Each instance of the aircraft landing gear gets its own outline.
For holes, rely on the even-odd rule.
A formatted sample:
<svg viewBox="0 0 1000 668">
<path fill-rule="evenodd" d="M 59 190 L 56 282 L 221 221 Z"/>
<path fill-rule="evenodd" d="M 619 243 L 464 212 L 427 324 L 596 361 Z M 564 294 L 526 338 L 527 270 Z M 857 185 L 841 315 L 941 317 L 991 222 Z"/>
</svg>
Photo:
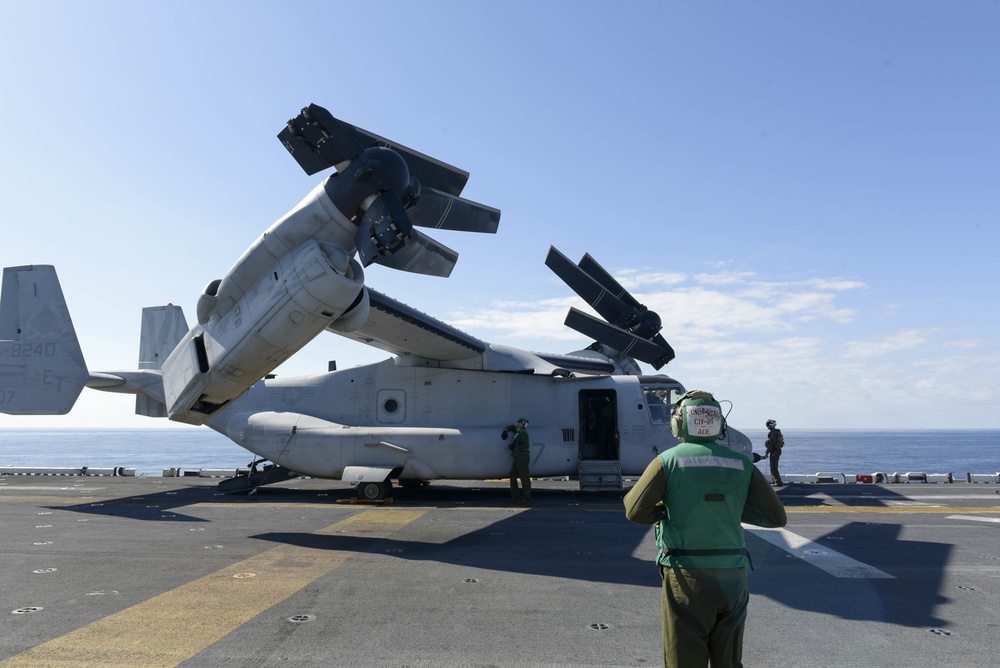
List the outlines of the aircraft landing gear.
<svg viewBox="0 0 1000 668">
<path fill-rule="evenodd" d="M 245 474 L 239 474 L 232 478 L 225 479 L 218 483 L 218 488 L 227 493 L 248 492 L 253 495 L 259 487 L 285 481 L 299 475 L 279 465 L 269 464 L 264 466 L 262 470 L 257 470 L 258 465 L 268 461 L 262 459 L 251 462 Z"/>
<path fill-rule="evenodd" d="M 387 496 L 391 497 L 391 491 L 392 485 L 391 480 L 387 480 L 382 482 L 362 482 L 357 485 L 356 490 L 358 498 L 365 501 L 376 501 L 385 499 Z"/>
</svg>

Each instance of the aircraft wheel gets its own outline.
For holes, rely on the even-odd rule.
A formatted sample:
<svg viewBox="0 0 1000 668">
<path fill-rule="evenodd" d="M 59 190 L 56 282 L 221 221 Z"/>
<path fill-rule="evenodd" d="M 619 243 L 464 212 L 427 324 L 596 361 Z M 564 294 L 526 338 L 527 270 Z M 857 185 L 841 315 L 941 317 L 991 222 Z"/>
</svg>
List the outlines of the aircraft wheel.
<svg viewBox="0 0 1000 668">
<path fill-rule="evenodd" d="M 366 500 L 380 500 L 384 498 L 390 486 L 385 482 L 362 482 L 357 487 L 357 494 L 359 498 Z"/>
</svg>

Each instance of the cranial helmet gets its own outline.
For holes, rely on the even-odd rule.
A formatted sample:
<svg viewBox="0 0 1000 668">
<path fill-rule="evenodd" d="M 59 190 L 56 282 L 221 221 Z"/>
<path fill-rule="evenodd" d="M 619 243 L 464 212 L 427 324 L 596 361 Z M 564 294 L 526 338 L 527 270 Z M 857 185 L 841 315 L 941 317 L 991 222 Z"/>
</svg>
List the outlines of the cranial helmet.
<svg viewBox="0 0 1000 668">
<path fill-rule="evenodd" d="M 684 442 L 706 443 L 716 441 L 725 435 L 725 420 L 719 403 L 714 398 L 712 394 L 704 391 L 695 390 L 688 392 L 679 399 L 672 412 L 670 422 L 671 430 L 675 437 Z"/>
<path fill-rule="evenodd" d="M 772 419 L 768 419 L 766 423 L 766 427 L 770 429 L 775 427 L 776 425 L 776 421 Z"/>
<path fill-rule="evenodd" d="M 522 424 L 525 426 L 527 426 L 529 422 L 527 419 L 522 417 L 517 420 L 517 424 Z"/>
</svg>

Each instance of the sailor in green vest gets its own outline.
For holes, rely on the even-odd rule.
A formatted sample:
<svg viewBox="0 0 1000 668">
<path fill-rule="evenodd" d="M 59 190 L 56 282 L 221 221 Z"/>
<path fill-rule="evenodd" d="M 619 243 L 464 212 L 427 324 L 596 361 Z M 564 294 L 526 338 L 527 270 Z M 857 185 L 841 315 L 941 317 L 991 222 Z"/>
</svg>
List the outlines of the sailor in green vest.
<svg viewBox="0 0 1000 668">
<path fill-rule="evenodd" d="M 624 499 L 627 519 L 644 524 L 656 523 L 655 535 L 659 552 L 657 560 L 662 580 L 664 666 L 688 668 L 702 667 L 725 668 L 742 666 L 743 634 L 749 599 L 746 568 L 750 556 L 745 548 L 743 522 L 765 527 L 780 527 L 786 525 L 786 513 L 777 495 L 750 459 L 718 442 L 725 434 L 725 421 L 719 404 L 709 392 L 691 390 L 678 401 L 671 415 L 671 430 L 681 442 L 654 459 Z"/>
<path fill-rule="evenodd" d="M 502 437 L 506 439 L 508 431 L 515 431 L 512 442 L 509 446 L 513 460 L 509 475 L 511 496 L 510 502 L 531 505 L 531 485 L 529 469 L 530 454 L 529 449 L 529 437 L 527 429 L 528 420 L 522 417 L 513 425 L 509 425 L 503 430 Z M 521 491 L 518 490 L 518 478 L 521 482 Z"/>
</svg>

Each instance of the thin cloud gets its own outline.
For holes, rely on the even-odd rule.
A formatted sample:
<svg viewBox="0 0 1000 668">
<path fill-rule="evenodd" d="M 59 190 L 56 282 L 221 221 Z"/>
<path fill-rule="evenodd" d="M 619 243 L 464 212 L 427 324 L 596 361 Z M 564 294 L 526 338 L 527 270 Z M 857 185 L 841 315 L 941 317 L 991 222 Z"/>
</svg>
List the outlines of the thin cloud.
<svg viewBox="0 0 1000 668">
<path fill-rule="evenodd" d="M 728 271 L 713 274 L 705 273 L 699 273 L 694 276 L 695 280 L 706 285 L 724 285 L 745 284 L 751 282 L 750 279 L 756 275 L 751 272 L 742 272 Z"/>
<path fill-rule="evenodd" d="M 614 277 L 624 288 L 630 291 L 639 291 L 644 288 L 669 287 L 679 285 L 688 280 L 686 274 L 678 272 L 666 272 L 642 269 L 631 269 L 622 272 Z"/>
<path fill-rule="evenodd" d="M 1000 392 L 999 355 L 988 339 L 962 336 L 941 326 L 901 326 L 893 331 L 860 336 L 858 329 L 876 317 L 880 323 L 898 318 L 897 305 L 881 305 L 869 312 L 855 300 L 868 285 L 854 280 L 817 278 L 801 281 L 761 281 L 754 273 L 727 271 L 692 275 L 618 272 L 615 278 L 641 302 L 662 316 L 663 334 L 677 352 L 677 358 L 661 370 L 689 386 L 709 389 L 734 402 L 733 426 L 755 424 L 763 418 L 778 417 L 788 426 L 819 428 L 837 427 L 843 415 L 850 413 L 854 426 L 931 428 L 939 425 L 932 415 L 918 425 L 903 420 L 915 406 L 938 401 L 944 389 L 959 383 L 970 390 L 962 393 L 978 406 Z M 531 301 L 497 301 L 451 313 L 445 321 L 490 340 L 539 351 L 564 352 L 589 346 L 590 340 L 562 325 L 569 306 L 594 313 L 577 295 L 569 296 Z M 983 411 L 969 408 L 974 417 Z"/>
<path fill-rule="evenodd" d="M 927 337 L 924 332 L 914 329 L 905 330 L 877 339 L 865 341 L 849 341 L 844 344 L 845 354 L 851 358 L 869 359 L 897 352 L 914 350 L 926 343 Z"/>
</svg>

